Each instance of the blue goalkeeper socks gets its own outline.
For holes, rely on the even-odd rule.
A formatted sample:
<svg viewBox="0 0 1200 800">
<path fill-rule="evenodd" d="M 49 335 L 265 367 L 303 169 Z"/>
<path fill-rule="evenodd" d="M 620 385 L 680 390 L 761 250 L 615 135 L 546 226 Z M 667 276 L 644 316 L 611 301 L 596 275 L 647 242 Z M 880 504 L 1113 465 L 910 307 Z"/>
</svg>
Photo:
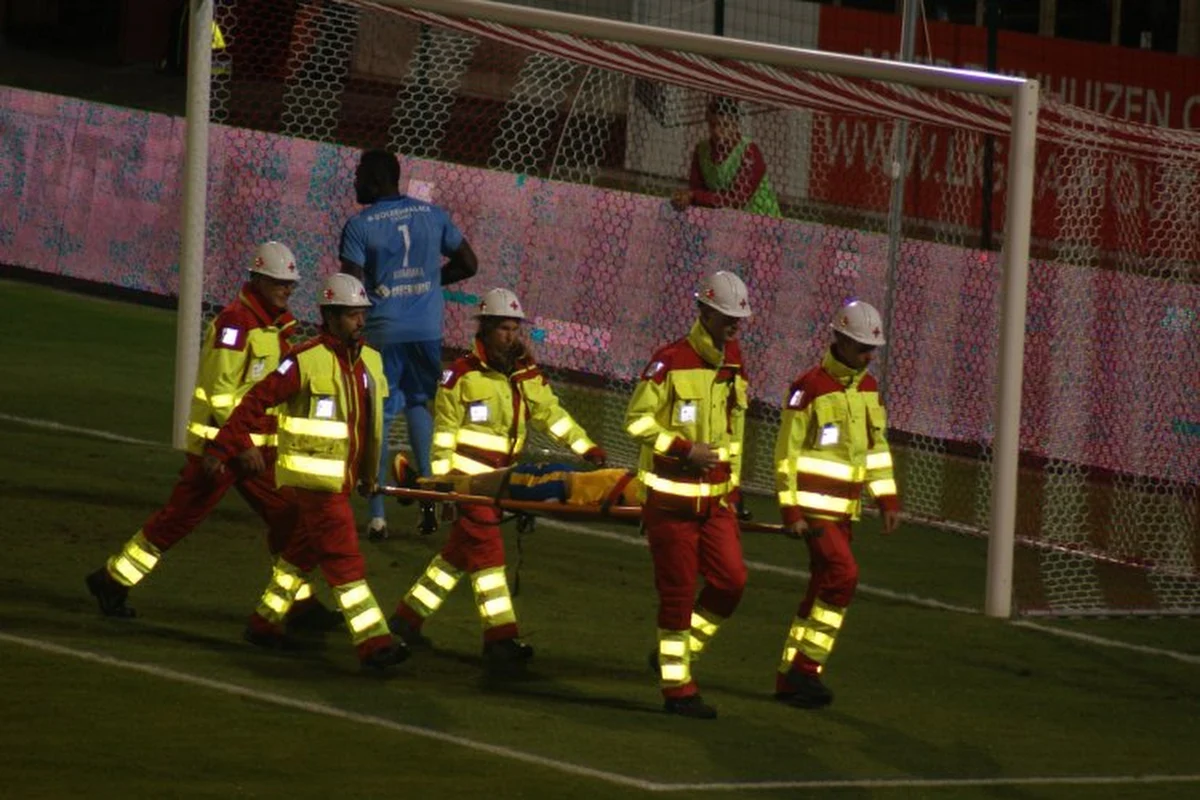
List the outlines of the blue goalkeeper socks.
<svg viewBox="0 0 1200 800">
<path fill-rule="evenodd" d="M 434 423 L 432 414 L 426 405 L 418 405 L 404 409 L 408 430 L 408 437 L 413 453 L 415 464 L 421 476 L 428 477 L 431 473 L 431 454 Z"/>
<path fill-rule="evenodd" d="M 394 416 L 385 406 L 383 424 L 383 431 L 384 439 L 381 449 L 378 477 L 378 484 L 383 485 L 393 485 L 395 481 L 391 473 L 390 449 L 388 439 Z M 370 497 L 368 505 L 371 519 L 386 519 L 385 506 L 386 495 L 375 494 Z"/>
</svg>

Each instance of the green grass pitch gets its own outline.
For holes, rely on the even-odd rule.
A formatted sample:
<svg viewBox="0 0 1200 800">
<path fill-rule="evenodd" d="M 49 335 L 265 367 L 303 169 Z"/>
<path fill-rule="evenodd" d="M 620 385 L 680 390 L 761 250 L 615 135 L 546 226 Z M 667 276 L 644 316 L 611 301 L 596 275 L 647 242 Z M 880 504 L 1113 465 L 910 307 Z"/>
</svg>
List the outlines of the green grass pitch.
<svg viewBox="0 0 1200 800">
<path fill-rule="evenodd" d="M 595 523 L 565 525 L 543 522 L 525 538 L 518 611 L 526 638 L 538 651 L 529 679 L 497 686 L 480 678 L 478 624 L 463 586 L 427 628 L 437 650 L 415 656 L 389 681 L 360 676 L 345 633 L 305 638 L 302 651 L 279 656 L 243 644 L 240 630 L 267 578 L 269 562 L 259 521 L 232 495 L 203 527 L 175 549 L 130 599 L 140 618 L 118 622 L 100 616 L 82 581 L 164 501 L 183 456 L 168 448 L 175 314 L 0 281 L 0 542 L 0 792 L 6 797 L 620 797 L 709 795 L 794 798 L 833 792 L 837 797 L 1190 798 L 1200 793 L 1200 622 L 1188 619 L 1064 620 L 1040 625 L 1092 638 L 1067 638 L 939 605 L 978 609 L 983 594 L 985 543 L 910 525 L 886 540 L 867 519 L 855 535 L 864 583 L 826 673 L 837 702 L 819 713 L 782 708 L 770 698 L 774 666 L 803 584 L 804 551 L 797 543 L 761 534 L 744 538 L 752 575 L 743 604 L 695 670 L 702 689 L 722 714 L 714 723 L 666 717 L 644 659 L 653 639 L 655 608 L 648 555 L 631 528 Z M 401 535 L 380 544 L 364 542 L 371 584 L 388 611 L 446 535 L 424 538 L 402 532 L 415 513 L 398 505 L 389 512 Z M 768 499 L 753 499 L 758 519 L 774 518 Z"/>
</svg>

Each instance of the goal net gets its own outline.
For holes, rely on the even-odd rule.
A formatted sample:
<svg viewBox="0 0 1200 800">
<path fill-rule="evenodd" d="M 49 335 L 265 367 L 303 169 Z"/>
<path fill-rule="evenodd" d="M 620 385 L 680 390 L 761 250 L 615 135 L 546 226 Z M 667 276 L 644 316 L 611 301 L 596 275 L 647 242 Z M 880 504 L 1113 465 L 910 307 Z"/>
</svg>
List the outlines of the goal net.
<svg viewBox="0 0 1200 800">
<path fill-rule="evenodd" d="M 352 175 L 359 148 L 383 146 L 402 155 L 402 189 L 447 207 L 480 256 L 480 276 L 447 291 L 446 345 L 463 349 L 473 334 L 472 310 L 481 291 L 498 284 L 515 289 L 532 317 L 529 337 L 569 408 L 621 464 L 636 461 L 621 420 L 633 382 L 653 349 L 684 334 L 695 316 L 692 294 L 702 274 L 730 269 L 747 279 L 755 313 L 741 336 L 753 394 L 744 481 L 749 490 L 771 492 L 773 446 L 783 393 L 791 380 L 821 358 L 833 313 L 851 297 L 886 308 L 889 344 L 879 358 L 905 509 L 916 519 L 963 533 L 986 533 L 989 525 L 1000 331 L 1001 257 L 1011 110 L 1006 100 L 770 65 L 747 58 L 697 54 L 355 0 L 227 0 L 215 9 L 228 46 L 214 80 L 205 301 L 223 303 L 243 276 L 245 255 L 256 241 L 276 237 L 294 248 L 308 274 L 336 272 L 338 233 L 354 207 Z M 1024 613 L 1193 612 L 1200 610 L 1200 361 L 1195 344 L 1200 322 L 1200 139 L 1191 134 L 1115 122 L 1043 97 L 1040 109 L 1021 419 L 1016 605 Z M 315 279 L 297 291 L 301 316 L 315 320 Z M 694 181 L 688 209 L 667 201 Z M 895 177 L 900 179 L 899 216 L 889 214 Z"/>
</svg>

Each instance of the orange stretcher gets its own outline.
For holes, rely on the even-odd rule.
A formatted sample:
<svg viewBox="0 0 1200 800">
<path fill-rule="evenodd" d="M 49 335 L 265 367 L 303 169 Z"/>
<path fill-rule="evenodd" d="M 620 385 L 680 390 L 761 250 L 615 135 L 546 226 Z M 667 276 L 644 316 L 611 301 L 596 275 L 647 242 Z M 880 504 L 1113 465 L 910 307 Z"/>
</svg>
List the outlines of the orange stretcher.
<svg viewBox="0 0 1200 800">
<path fill-rule="evenodd" d="M 641 520 L 642 506 L 618 502 L 629 493 L 621 491 L 628 482 L 614 481 L 614 487 L 602 502 L 563 502 L 514 499 L 506 494 L 515 476 L 512 468 L 496 470 L 478 475 L 454 475 L 435 478 L 423 478 L 413 481 L 402 456 L 397 456 L 393 475 L 401 485 L 382 486 L 379 491 L 383 494 L 407 501 L 430 501 L 440 503 L 471 504 L 494 506 L 514 514 L 556 517 L 602 519 L 638 524 Z M 781 533 L 782 525 L 741 520 L 739 524 L 742 531 L 753 532 Z M 609 469 L 607 472 L 625 472 Z"/>
</svg>

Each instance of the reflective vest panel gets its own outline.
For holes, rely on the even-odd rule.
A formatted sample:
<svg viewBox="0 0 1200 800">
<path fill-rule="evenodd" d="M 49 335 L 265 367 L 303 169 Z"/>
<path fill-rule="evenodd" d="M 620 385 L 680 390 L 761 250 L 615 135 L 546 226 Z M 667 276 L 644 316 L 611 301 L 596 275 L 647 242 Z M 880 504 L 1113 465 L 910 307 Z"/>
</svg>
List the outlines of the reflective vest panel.
<svg viewBox="0 0 1200 800">
<path fill-rule="evenodd" d="M 247 342 L 241 351 L 214 347 L 218 333 L 213 322 L 209 324 L 201 355 L 196 384 L 189 412 L 187 448 L 192 454 L 201 455 L 206 441 L 212 439 L 246 394 L 257 382 L 277 368 L 281 359 L 280 329 L 275 327 L 260 327 L 246 332 Z M 275 446 L 277 437 L 273 434 L 252 434 L 252 443 L 257 446 Z"/>
<path fill-rule="evenodd" d="M 291 486 L 319 491 L 340 492 L 346 488 L 351 474 L 348 463 L 352 450 L 357 452 L 362 469 L 373 469 L 378 464 L 382 438 L 382 405 L 387 386 L 378 352 L 364 346 L 361 357 L 370 383 L 368 396 L 372 408 L 358 408 L 358 394 L 347 385 L 347 381 L 356 379 L 353 374 L 344 372 L 335 355 L 327 347 L 319 346 L 300 351 L 296 357 L 303 388 L 280 410 L 276 470 L 276 481 L 279 486 Z M 372 421 L 366 442 L 354 442 L 359 414 L 371 414 Z"/>
</svg>

